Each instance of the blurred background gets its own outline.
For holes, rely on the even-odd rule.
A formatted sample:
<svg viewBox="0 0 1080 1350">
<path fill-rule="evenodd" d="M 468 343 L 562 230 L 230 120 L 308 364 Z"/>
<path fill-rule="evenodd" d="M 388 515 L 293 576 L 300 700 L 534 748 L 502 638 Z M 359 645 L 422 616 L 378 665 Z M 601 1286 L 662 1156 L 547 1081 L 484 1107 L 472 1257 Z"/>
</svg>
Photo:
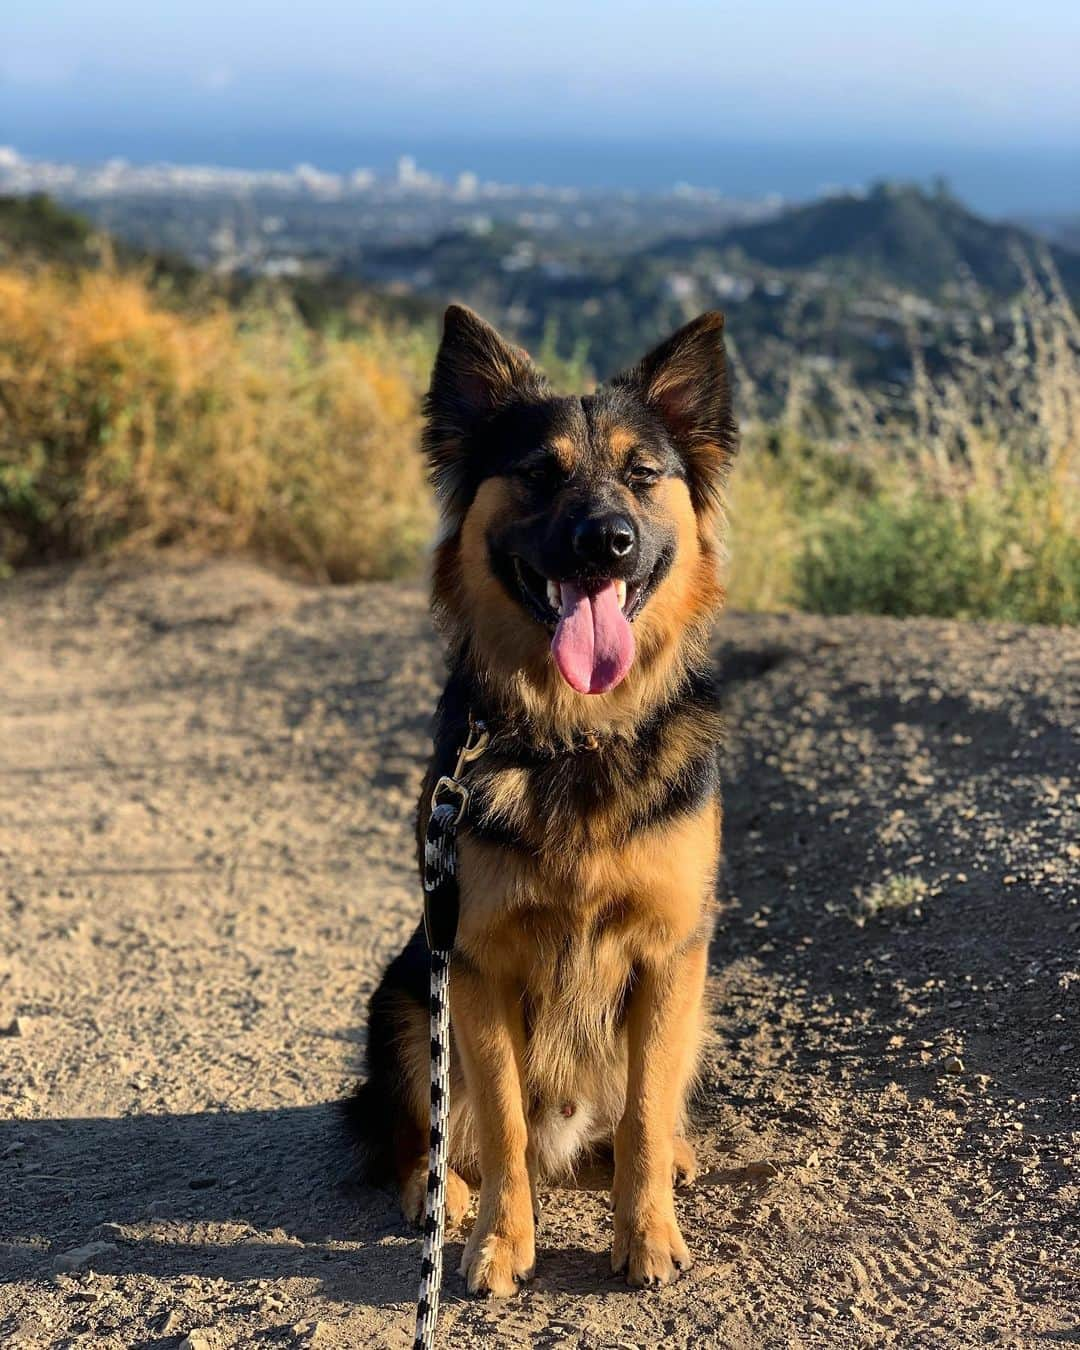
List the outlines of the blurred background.
<svg viewBox="0 0 1080 1350">
<path fill-rule="evenodd" d="M 746 609 L 948 615 L 1073 624 L 1080 618 L 1080 175 L 1080 9 L 1061 0 L 1032 3 L 763 3 L 549 4 L 518 13 L 461 3 L 147 6 L 13 1 L 0 25 L 0 569 L 171 546 L 252 555 L 323 582 L 406 575 L 421 569 L 434 521 L 415 449 L 418 409 L 446 301 L 464 300 L 525 345 L 566 388 L 587 389 L 703 308 L 724 309 L 745 446 L 731 485 L 731 600 Z"/>
</svg>

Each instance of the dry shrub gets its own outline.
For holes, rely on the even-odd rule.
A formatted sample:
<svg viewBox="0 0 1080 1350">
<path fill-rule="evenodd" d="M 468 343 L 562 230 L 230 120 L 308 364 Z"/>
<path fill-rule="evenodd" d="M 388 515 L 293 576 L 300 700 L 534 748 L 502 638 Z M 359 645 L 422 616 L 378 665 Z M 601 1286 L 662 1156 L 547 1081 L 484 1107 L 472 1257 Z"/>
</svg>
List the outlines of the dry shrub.
<svg viewBox="0 0 1080 1350">
<path fill-rule="evenodd" d="M 0 271 L 0 567 L 178 543 L 203 550 L 247 552 L 297 567 L 315 579 L 339 581 L 397 575 L 417 565 L 433 527 L 433 512 L 417 450 L 418 396 L 433 354 L 428 335 L 395 333 L 374 324 L 361 339 L 314 333 L 282 301 L 236 310 L 208 302 L 178 311 L 140 276 L 108 267 L 76 273 Z M 1080 326 L 1052 270 L 1039 277 L 1025 264 L 1027 285 L 1002 334 L 989 308 L 982 316 L 980 350 L 957 349 L 943 374 L 927 374 L 912 319 L 912 380 L 903 400 L 887 403 L 792 348 L 788 404 L 778 424 L 746 416 L 745 446 L 732 482 L 729 592 L 736 607 L 1001 618 L 1058 623 L 1080 621 Z M 560 375 L 580 386 L 587 378 L 580 362 Z"/>
<path fill-rule="evenodd" d="M 801 608 L 828 613 L 866 612 L 1010 619 L 1028 622 L 1080 623 L 1080 324 L 1049 262 L 1041 278 L 1022 260 L 1027 283 L 1004 332 L 989 309 L 982 314 L 979 352 L 968 346 L 953 350 L 944 373 L 928 375 L 912 324 L 912 382 L 902 401 L 885 402 L 855 388 L 840 373 L 791 357 L 790 397 L 779 426 L 750 422 L 733 483 L 732 602 L 746 608 Z"/>
<path fill-rule="evenodd" d="M 298 567 L 314 578 L 338 581 L 395 575 L 417 564 L 434 518 L 416 449 L 418 386 L 424 362 L 414 343 L 376 327 L 362 340 L 315 335 L 284 305 L 234 312 L 219 304 L 184 314 L 168 307 L 141 276 L 106 269 L 79 273 L 0 271 L 0 566 L 181 542 L 195 549 L 248 552 Z"/>
</svg>

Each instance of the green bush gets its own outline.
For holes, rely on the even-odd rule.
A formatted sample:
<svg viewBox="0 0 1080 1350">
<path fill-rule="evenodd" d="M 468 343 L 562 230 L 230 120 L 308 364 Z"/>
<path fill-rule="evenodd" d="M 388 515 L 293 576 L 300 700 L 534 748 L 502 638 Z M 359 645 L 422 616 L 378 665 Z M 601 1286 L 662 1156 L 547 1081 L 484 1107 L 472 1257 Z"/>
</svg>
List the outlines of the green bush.
<svg viewBox="0 0 1080 1350">
<path fill-rule="evenodd" d="M 1032 530 L 1032 515 L 1042 495 L 1037 486 L 994 502 L 969 497 L 954 501 L 919 492 L 899 501 L 885 493 L 865 502 L 857 513 L 828 515 L 804 546 L 795 570 L 794 604 L 798 607 L 828 614 L 864 612 L 899 616 L 920 615 L 1058 623 L 1080 623 L 1080 537 L 1045 521 L 1041 530 Z"/>
</svg>

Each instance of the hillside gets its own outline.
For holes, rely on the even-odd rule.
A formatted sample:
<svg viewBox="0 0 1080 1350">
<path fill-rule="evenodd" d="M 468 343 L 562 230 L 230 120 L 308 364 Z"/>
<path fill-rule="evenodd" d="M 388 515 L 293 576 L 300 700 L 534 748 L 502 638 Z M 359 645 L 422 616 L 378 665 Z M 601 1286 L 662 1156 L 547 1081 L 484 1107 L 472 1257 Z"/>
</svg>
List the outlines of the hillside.
<svg viewBox="0 0 1080 1350">
<path fill-rule="evenodd" d="M 9 196 L 0 194 L 0 267 L 53 266 L 84 271 L 106 266 L 137 270 L 152 284 L 162 283 L 176 300 L 218 301 L 237 306 L 269 296 L 286 297 L 301 318 L 313 328 L 332 324 L 338 332 L 366 328 L 373 319 L 409 326 L 435 322 L 437 305 L 411 297 L 385 294 L 367 284 L 339 274 L 314 269 L 308 274 L 268 279 L 251 272 L 217 273 L 197 264 L 163 242 L 160 247 L 146 247 L 95 224 L 93 220 L 43 194 Z"/>
<path fill-rule="evenodd" d="M 83 217 L 57 204 L 45 195 L 33 195 L 28 197 L 0 196 L 0 264 L 33 260 L 82 266 L 94 262 L 97 258 L 92 245 L 94 232 L 89 222 Z"/>
<path fill-rule="evenodd" d="M 999 224 L 979 217 L 945 192 L 927 192 L 913 186 L 880 183 L 869 194 L 832 196 L 786 212 L 773 220 L 730 228 L 712 240 L 676 241 L 651 250 L 652 256 L 684 256 L 693 249 L 708 247 L 739 250 L 747 259 L 773 268 L 794 269 L 827 266 L 851 273 L 862 273 L 932 296 L 951 283 L 971 279 L 995 296 L 1008 297 L 1018 290 L 1023 280 L 1015 259 L 1017 247 L 1030 257 L 1048 250 L 1069 291 L 1080 294 L 1080 255 L 1048 244 L 1018 226 Z"/>
<path fill-rule="evenodd" d="M 139 267 L 151 282 L 162 282 L 182 293 L 188 292 L 197 285 L 206 290 L 204 274 L 183 258 L 173 253 L 137 249 L 97 227 L 84 216 L 41 194 L 28 196 L 0 196 L 0 266 L 50 265 L 75 270 L 93 269 L 102 266 Z"/>
<path fill-rule="evenodd" d="M 414 444 L 437 324 L 404 320 L 458 295 L 526 342 L 559 388 L 581 388 L 593 370 L 625 365 L 696 312 L 720 304 L 727 310 L 747 445 L 734 485 L 731 593 L 744 606 L 1075 622 L 1080 611 L 1080 535 L 1075 473 L 1078 352 L 1075 315 L 1051 286 L 1029 289 L 1018 320 L 1013 304 L 967 293 L 918 304 L 918 341 L 927 378 L 918 427 L 902 400 L 911 372 L 912 297 L 886 285 L 835 278 L 816 268 L 744 270 L 702 247 L 693 260 L 628 268 L 625 260 L 553 257 L 519 231 L 443 237 L 422 250 L 401 250 L 414 290 L 377 293 L 402 278 L 288 277 L 170 271 L 151 257 L 98 244 L 84 223 L 41 198 L 0 206 L 0 453 L 0 574 L 32 564 L 178 544 L 214 552 L 249 553 L 322 581 L 395 576 L 420 566 L 433 511 Z"/>
</svg>

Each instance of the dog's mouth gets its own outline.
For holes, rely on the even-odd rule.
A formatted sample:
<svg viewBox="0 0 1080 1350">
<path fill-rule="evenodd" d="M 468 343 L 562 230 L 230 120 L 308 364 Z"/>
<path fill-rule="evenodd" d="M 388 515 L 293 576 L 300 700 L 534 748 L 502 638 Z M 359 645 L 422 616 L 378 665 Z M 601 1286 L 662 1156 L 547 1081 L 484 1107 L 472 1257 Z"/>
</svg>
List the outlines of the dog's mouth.
<svg viewBox="0 0 1080 1350">
<path fill-rule="evenodd" d="M 580 693 L 606 693 L 622 682 L 634 661 L 635 647 L 631 626 L 672 561 L 665 553 L 647 577 L 637 583 L 615 578 L 592 578 L 557 580 L 545 577 L 517 554 L 512 560 L 520 601 L 533 617 L 553 634 L 551 648 L 557 668 L 568 684 Z"/>
<path fill-rule="evenodd" d="M 628 623 L 633 621 L 642 606 L 647 583 L 628 583 L 620 579 L 596 579 L 573 582 L 560 582 L 545 577 L 518 555 L 513 560 L 516 581 L 521 601 L 535 618 L 553 633 L 563 615 L 565 586 L 569 597 L 573 587 L 585 592 L 598 592 L 608 586 L 613 587 L 619 609 Z"/>
</svg>

